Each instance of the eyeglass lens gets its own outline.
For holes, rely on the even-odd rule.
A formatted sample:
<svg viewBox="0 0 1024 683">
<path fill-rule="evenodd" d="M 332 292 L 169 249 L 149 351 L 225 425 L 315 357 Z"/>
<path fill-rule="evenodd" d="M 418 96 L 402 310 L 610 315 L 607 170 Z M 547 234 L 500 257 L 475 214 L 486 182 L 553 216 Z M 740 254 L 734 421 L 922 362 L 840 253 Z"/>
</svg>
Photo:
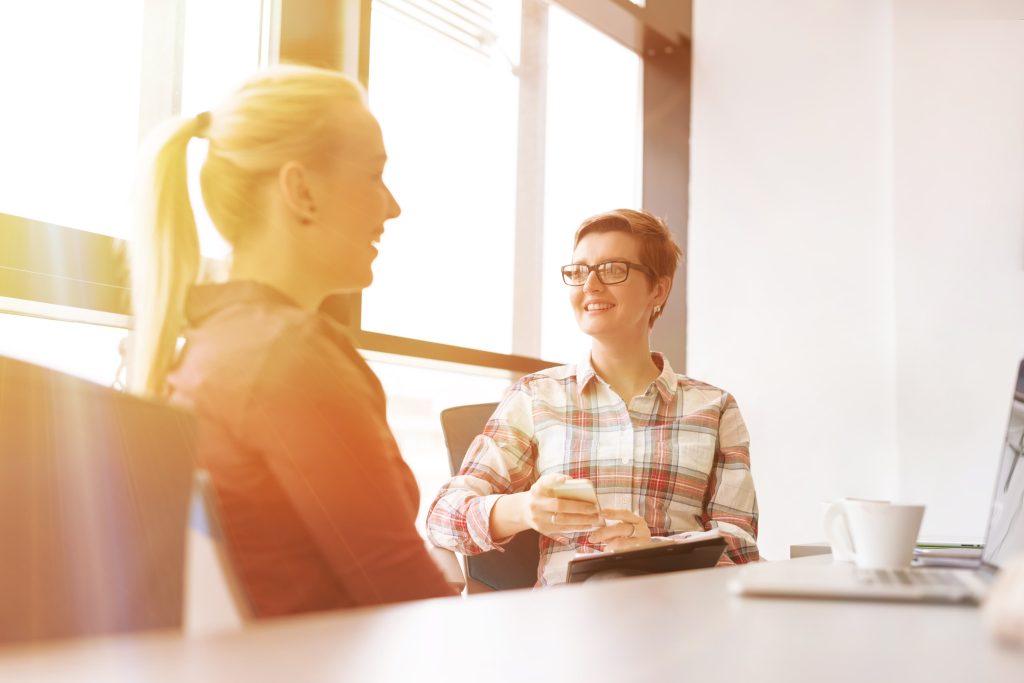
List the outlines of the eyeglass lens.
<svg viewBox="0 0 1024 683">
<path fill-rule="evenodd" d="M 599 280 L 604 284 L 616 284 L 624 281 L 628 278 L 629 266 L 622 262 L 607 262 L 590 267 L 584 264 L 573 264 L 563 268 L 563 275 L 568 283 L 577 286 L 585 283 L 591 270 L 596 271 Z"/>
</svg>

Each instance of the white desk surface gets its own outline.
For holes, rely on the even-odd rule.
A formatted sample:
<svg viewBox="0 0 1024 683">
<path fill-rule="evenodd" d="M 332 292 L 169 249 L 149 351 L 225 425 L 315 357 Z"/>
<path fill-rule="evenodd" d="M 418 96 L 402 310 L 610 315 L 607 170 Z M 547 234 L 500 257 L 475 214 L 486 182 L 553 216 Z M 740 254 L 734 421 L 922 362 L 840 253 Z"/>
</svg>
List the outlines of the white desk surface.
<svg viewBox="0 0 1024 683">
<path fill-rule="evenodd" d="M 977 609 L 971 607 L 742 598 L 727 593 L 726 583 L 738 567 L 615 580 L 539 591 L 520 591 L 436 600 L 265 622 L 238 633 L 192 639 L 173 634 L 114 638 L 30 647 L 0 648 L 1 682 L 100 681 L 214 681 L 227 683 L 407 680 L 548 681 L 611 681 L 615 682 L 737 680 L 782 681 L 1008 681 L 1024 682 L 1024 650 L 1002 650 L 989 639 Z M 791 560 L 799 563 L 831 561 L 827 556 Z"/>
</svg>

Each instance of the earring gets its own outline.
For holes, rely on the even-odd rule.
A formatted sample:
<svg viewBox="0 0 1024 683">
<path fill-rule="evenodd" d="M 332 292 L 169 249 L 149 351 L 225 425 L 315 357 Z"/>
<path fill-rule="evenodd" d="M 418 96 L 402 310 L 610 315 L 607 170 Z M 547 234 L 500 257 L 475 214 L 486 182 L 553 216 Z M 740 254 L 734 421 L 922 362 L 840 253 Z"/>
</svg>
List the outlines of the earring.
<svg viewBox="0 0 1024 683">
<path fill-rule="evenodd" d="M 661 305 L 656 305 L 654 308 L 654 312 L 656 315 L 661 313 L 662 307 Z"/>
</svg>

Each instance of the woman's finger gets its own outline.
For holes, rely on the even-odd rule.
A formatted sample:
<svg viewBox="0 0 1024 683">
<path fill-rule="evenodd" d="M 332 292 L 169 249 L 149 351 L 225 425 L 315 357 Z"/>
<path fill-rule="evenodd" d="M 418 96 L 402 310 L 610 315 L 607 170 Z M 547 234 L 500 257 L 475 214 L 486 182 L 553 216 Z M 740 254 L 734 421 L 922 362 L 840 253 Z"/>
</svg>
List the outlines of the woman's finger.
<svg viewBox="0 0 1024 683">
<path fill-rule="evenodd" d="M 606 543 L 606 550 L 619 551 L 644 547 L 652 544 L 650 537 L 631 538 L 625 537 L 618 537 Z"/>
<path fill-rule="evenodd" d="M 601 521 L 597 506 L 588 502 L 554 498 L 543 496 L 534 496 L 530 503 L 530 514 L 540 523 L 557 524 L 580 523 L 586 524 L 591 527 L 599 525 Z"/>
<path fill-rule="evenodd" d="M 602 513 L 605 518 L 630 523 L 639 523 L 643 522 L 643 518 L 631 511 L 626 509 L 610 508 L 602 509 Z"/>
<path fill-rule="evenodd" d="M 567 475 L 555 473 L 550 473 L 542 476 L 534 483 L 531 489 L 537 493 L 544 496 L 550 496 L 552 487 L 569 479 Z"/>
<path fill-rule="evenodd" d="M 596 542 L 605 543 L 613 539 L 627 537 L 634 533 L 635 526 L 631 523 L 625 522 L 624 523 L 614 524 L 603 527 L 590 534 L 590 540 Z"/>
<path fill-rule="evenodd" d="M 562 513 L 588 515 L 598 515 L 598 509 L 596 505 L 590 502 L 559 498 L 549 497 L 541 497 L 536 500 L 541 509 L 547 510 L 553 513 Z"/>
<path fill-rule="evenodd" d="M 596 526 L 600 523 L 600 517 L 594 514 L 552 513 L 549 517 L 549 524 L 561 527 L 577 527 L 583 530 L 592 528 Z"/>
</svg>

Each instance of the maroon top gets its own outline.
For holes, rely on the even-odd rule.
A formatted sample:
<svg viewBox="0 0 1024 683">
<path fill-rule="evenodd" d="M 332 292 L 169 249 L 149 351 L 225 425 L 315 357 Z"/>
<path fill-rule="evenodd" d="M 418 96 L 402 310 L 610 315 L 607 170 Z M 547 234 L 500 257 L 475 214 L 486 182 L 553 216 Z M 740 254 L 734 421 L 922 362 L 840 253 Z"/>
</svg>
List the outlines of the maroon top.
<svg viewBox="0 0 1024 683">
<path fill-rule="evenodd" d="M 423 540 L 414 529 L 420 493 L 385 420 L 385 398 L 380 383 L 353 346 L 343 326 L 324 314 L 304 311 L 280 292 L 254 281 L 194 286 L 187 305 L 188 328 L 183 356 L 168 378 L 173 400 L 191 406 L 200 420 L 200 466 L 210 471 L 229 552 L 256 617 L 451 595 L 452 591 L 426 551 Z"/>
</svg>

